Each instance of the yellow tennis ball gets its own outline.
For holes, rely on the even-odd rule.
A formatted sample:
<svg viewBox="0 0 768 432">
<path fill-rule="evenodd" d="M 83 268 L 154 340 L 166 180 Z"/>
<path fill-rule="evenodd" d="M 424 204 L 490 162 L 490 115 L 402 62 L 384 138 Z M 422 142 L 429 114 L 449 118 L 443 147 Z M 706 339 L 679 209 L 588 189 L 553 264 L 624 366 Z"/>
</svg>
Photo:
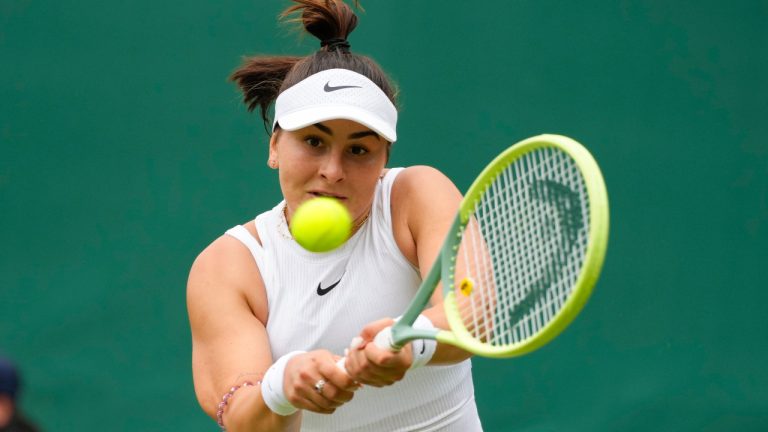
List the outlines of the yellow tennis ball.
<svg viewBox="0 0 768 432">
<path fill-rule="evenodd" d="M 306 201 L 299 206 L 291 219 L 290 230 L 295 240 L 306 249 L 313 252 L 325 252 L 335 249 L 345 242 L 351 234 L 352 220 L 348 210 L 338 200 L 327 197 L 318 197 Z"/>
</svg>

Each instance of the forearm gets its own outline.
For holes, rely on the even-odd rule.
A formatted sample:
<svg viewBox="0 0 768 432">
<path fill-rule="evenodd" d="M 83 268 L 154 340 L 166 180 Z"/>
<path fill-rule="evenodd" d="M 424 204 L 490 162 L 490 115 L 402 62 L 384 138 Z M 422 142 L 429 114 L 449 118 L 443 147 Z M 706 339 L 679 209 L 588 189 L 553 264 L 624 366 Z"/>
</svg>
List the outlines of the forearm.
<svg viewBox="0 0 768 432">
<path fill-rule="evenodd" d="M 471 357 L 472 354 L 460 348 L 450 345 L 442 343 L 437 343 L 437 348 L 432 358 L 428 364 L 431 365 L 438 365 L 458 363 Z M 435 327 L 442 329 L 450 329 L 444 312 L 443 305 L 440 304 L 424 310 L 421 314 L 429 318 Z"/>
<path fill-rule="evenodd" d="M 229 432 L 248 432 L 256 430 L 270 432 L 298 431 L 301 424 L 301 410 L 290 416 L 281 416 L 271 411 L 265 403 L 261 394 L 260 386 L 251 386 L 240 389 L 230 400 L 224 414 L 224 424 Z"/>
</svg>

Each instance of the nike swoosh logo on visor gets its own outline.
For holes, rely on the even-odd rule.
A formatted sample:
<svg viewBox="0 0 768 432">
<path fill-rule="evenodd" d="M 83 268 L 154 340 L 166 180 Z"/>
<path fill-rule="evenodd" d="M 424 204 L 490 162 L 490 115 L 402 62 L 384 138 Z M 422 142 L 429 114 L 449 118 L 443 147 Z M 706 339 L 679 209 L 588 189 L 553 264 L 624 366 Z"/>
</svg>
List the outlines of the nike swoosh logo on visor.
<svg viewBox="0 0 768 432">
<path fill-rule="evenodd" d="M 360 86 L 347 85 L 337 86 L 330 86 L 330 82 L 327 82 L 324 87 L 324 91 L 327 92 L 331 92 L 343 89 L 354 88 L 363 88 Z"/>
</svg>

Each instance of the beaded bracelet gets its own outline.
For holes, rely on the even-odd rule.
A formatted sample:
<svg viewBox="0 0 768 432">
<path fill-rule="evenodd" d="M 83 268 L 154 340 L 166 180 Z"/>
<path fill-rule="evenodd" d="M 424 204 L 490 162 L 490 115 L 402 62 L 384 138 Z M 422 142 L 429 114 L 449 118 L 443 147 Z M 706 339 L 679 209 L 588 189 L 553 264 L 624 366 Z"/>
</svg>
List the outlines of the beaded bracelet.
<svg viewBox="0 0 768 432">
<path fill-rule="evenodd" d="M 223 423 L 223 415 L 225 407 L 228 405 L 228 402 L 233 395 L 239 388 L 257 385 L 261 383 L 261 381 L 257 381 L 256 384 L 249 381 L 245 381 L 242 384 L 233 386 L 227 393 L 223 395 L 222 400 L 218 405 L 217 415 L 217 422 L 222 431 L 225 431 L 226 429 Z"/>
</svg>

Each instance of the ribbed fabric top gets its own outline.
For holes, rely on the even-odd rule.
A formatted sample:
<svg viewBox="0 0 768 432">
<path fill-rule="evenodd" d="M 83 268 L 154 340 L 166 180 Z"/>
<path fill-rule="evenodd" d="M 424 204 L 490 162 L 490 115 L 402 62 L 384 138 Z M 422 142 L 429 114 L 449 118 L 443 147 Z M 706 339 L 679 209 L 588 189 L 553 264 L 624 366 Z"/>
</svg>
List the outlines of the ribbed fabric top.
<svg viewBox="0 0 768 432">
<path fill-rule="evenodd" d="M 336 250 L 324 253 L 307 252 L 292 239 L 283 214 L 284 202 L 257 217 L 256 223 L 261 245 L 241 225 L 226 232 L 240 240 L 249 248 L 257 263 L 266 287 L 269 314 L 267 326 L 273 359 L 294 350 L 327 349 L 340 355 L 365 324 L 381 318 L 398 316 L 405 310 L 421 281 L 419 273 L 402 254 L 393 237 L 390 204 L 391 187 L 401 168 L 390 169 L 377 186 L 369 219 L 353 237 Z M 404 380 L 386 388 L 365 387 L 355 393 L 354 399 L 340 408 L 332 415 L 322 415 L 304 411 L 301 431 L 414 431 L 451 430 L 450 424 L 461 421 L 467 411 L 475 415 L 470 360 L 452 366 L 429 366 L 409 371 Z"/>
</svg>

